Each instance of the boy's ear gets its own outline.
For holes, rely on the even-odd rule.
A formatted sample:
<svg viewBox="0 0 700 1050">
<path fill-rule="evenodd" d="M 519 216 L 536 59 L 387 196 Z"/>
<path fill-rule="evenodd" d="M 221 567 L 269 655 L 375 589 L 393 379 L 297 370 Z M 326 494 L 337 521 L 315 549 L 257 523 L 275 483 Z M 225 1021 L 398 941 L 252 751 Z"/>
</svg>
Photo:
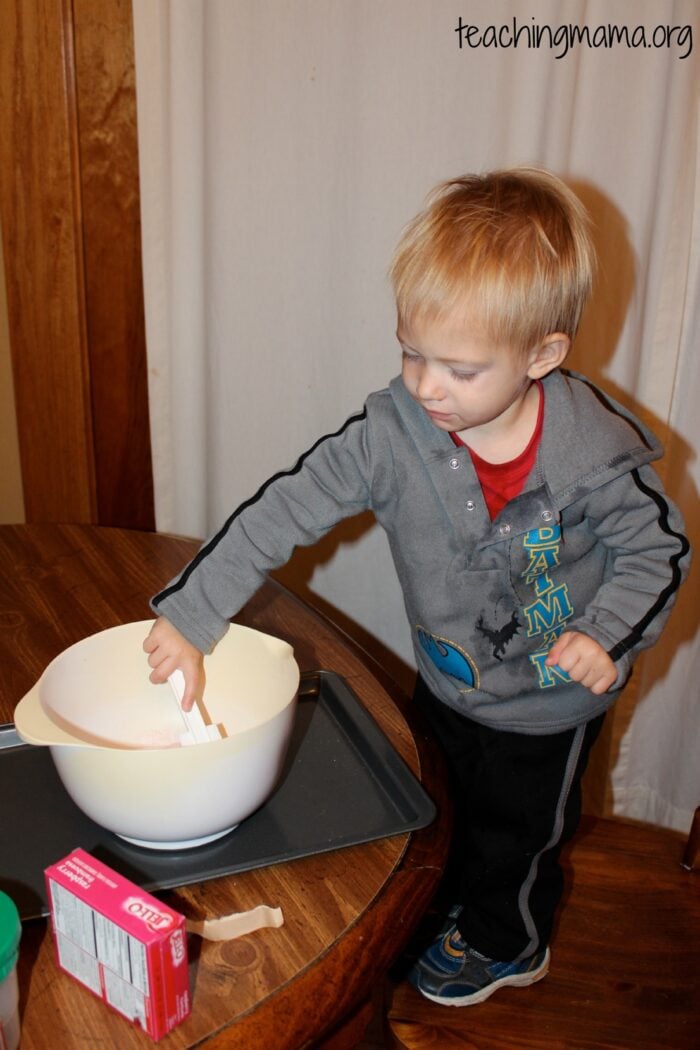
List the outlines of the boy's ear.
<svg viewBox="0 0 700 1050">
<path fill-rule="evenodd" d="M 541 379 L 563 363 L 570 349 L 571 341 L 567 335 L 558 332 L 547 335 L 533 351 L 530 356 L 530 364 L 527 374 L 532 379 Z"/>
</svg>

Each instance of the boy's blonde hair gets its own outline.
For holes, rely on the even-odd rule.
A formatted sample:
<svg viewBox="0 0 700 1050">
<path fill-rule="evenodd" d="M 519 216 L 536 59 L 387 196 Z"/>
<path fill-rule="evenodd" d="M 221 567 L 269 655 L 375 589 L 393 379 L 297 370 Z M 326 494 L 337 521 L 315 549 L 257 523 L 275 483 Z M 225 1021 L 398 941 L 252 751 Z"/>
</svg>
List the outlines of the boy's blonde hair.
<svg viewBox="0 0 700 1050">
<path fill-rule="evenodd" d="M 475 324 L 498 343 L 529 350 L 551 333 L 561 332 L 573 339 L 591 288 L 595 255 L 589 232 L 589 218 L 581 202 L 562 181 L 550 173 L 536 168 L 519 168 L 480 175 L 466 175 L 440 185 L 432 193 L 424 210 L 408 225 L 396 249 L 390 270 L 400 323 L 410 325 L 412 321 L 438 320 L 461 313 L 467 323 Z"/>
</svg>

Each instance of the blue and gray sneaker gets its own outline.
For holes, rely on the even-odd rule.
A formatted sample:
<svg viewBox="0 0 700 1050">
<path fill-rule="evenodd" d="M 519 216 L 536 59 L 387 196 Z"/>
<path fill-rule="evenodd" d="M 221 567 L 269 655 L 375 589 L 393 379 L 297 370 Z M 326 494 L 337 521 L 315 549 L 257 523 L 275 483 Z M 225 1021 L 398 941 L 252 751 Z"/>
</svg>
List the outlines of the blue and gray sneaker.
<svg viewBox="0 0 700 1050">
<path fill-rule="evenodd" d="M 527 986 L 543 978 L 548 970 L 550 955 L 548 948 L 524 960 L 513 962 L 501 962 L 487 958 L 468 946 L 453 923 L 420 957 L 409 974 L 409 980 L 423 996 L 432 1001 L 443 1005 L 464 1006 L 482 1002 L 502 986 Z"/>
</svg>

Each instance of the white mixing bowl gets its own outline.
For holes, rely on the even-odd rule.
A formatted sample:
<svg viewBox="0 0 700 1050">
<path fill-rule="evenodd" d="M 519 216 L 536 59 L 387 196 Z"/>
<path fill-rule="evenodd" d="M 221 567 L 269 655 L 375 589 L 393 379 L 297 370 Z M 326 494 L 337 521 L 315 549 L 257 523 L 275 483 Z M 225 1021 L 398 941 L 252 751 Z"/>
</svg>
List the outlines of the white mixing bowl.
<svg viewBox="0 0 700 1050">
<path fill-rule="evenodd" d="M 283 763 L 293 723 L 300 673 L 290 646 L 281 640 L 234 624 L 205 662 L 207 681 L 204 703 L 213 723 L 225 727 L 223 739 L 179 747 L 184 726 L 169 685 L 152 686 L 142 644 L 153 620 L 114 627 L 78 642 L 54 659 L 15 711 L 15 724 L 20 737 L 29 743 L 49 746 L 61 780 L 76 804 L 94 821 L 137 845 L 160 849 L 184 849 L 220 838 L 258 808 L 272 794 Z"/>
</svg>

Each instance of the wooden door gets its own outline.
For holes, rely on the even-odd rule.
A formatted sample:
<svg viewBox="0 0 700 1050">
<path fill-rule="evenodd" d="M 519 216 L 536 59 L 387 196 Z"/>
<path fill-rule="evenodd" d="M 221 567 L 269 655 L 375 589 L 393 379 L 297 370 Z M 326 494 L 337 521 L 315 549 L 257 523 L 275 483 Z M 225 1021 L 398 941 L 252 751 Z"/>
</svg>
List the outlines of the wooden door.
<svg viewBox="0 0 700 1050">
<path fill-rule="evenodd" d="M 0 216 L 3 234 L 10 332 L 26 515 L 28 521 L 69 521 L 152 529 L 154 522 L 141 261 L 135 84 L 131 0 L 14 0 L 0 8 Z"/>
</svg>

